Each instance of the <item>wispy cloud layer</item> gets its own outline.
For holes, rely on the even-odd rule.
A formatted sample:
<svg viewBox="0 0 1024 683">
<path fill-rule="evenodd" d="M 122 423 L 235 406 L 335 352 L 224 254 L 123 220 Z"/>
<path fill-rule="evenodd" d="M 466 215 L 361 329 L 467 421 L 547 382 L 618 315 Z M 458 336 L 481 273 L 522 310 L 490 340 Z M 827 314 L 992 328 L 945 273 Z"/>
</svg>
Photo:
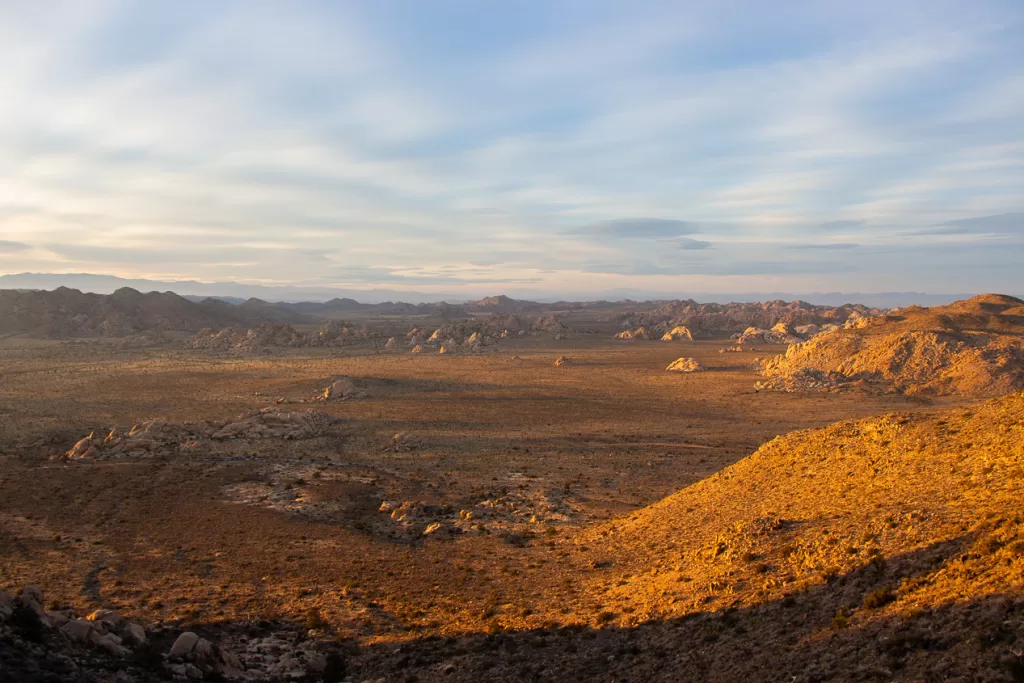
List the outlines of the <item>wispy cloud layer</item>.
<svg viewBox="0 0 1024 683">
<path fill-rule="evenodd" d="M 104 272 L 129 276 L 351 286 L 400 285 L 451 292 L 574 293 L 626 287 L 714 291 L 849 289 L 1024 292 L 1024 247 L 1024 6 L 1014 0 L 920 3 L 704 3 L 532 2 L 477 6 L 465 3 L 177 2 L 99 1 L 4 3 L 0 12 L 0 197 L 0 271 Z"/>
</svg>

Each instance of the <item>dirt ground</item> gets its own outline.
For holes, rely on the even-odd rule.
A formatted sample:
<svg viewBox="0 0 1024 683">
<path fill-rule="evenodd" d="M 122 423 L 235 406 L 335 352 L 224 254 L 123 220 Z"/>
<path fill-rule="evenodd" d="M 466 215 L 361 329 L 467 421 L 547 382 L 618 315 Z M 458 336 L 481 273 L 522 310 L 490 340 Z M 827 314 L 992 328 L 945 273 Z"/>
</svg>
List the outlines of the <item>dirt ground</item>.
<svg viewBox="0 0 1024 683">
<path fill-rule="evenodd" d="M 785 350 L 776 346 L 738 353 L 719 353 L 728 342 L 623 342 L 594 337 L 559 341 L 530 339 L 476 355 L 309 351 L 246 358 L 173 350 L 116 351 L 105 345 L 6 340 L 0 351 L 0 589 L 38 583 L 55 605 L 115 609 L 137 621 L 197 625 L 283 621 L 309 623 L 330 637 L 373 649 L 394 643 L 606 624 L 605 609 L 577 585 L 600 567 L 601 547 L 588 532 L 710 476 L 783 433 L 893 411 L 933 411 L 972 402 L 960 398 L 925 399 L 854 391 L 788 394 L 756 392 L 753 359 Z M 282 401 L 290 410 L 322 409 L 340 419 L 327 433 L 309 440 L 220 441 L 171 455 L 78 462 L 51 460 L 84 436 L 157 418 L 180 421 L 221 420 Z M 304 405 L 338 377 L 350 377 L 366 397 Z M 663 369 L 681 355 L 697 359 L 707 371 L 681 375 Z M 554 367 L 561 354 L 570 362 Z"/>
</svg>

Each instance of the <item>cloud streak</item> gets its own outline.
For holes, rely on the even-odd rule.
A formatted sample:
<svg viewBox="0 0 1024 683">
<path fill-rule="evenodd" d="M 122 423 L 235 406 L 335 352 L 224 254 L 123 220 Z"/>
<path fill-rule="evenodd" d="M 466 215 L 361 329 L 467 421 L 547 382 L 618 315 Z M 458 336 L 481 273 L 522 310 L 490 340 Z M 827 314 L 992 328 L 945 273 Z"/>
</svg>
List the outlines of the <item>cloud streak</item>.
<svg viewBox="0 0 1024 683">
<path fill-rule="evenodd" d="M 568 232 L 571 234 L 610 237 L 622 239 L 641 238 L 673 237 L 700 232 L 700 228 L 695 224 L 683 220 L 654 218 L 626 218 L 596 222 L 581 226 Z"/>
</svg>

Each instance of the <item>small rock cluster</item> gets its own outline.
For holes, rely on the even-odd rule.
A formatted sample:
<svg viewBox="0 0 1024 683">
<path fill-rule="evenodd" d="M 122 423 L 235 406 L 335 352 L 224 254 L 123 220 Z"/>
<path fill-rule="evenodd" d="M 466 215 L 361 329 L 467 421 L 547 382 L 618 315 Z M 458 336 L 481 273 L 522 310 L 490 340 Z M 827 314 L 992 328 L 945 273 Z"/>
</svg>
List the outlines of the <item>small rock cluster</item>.
<svg viewBox="0 0 1024 683">
<path fill-rule="evenodd" d="M 781 322 L 768 329 L 749 327 L 742 333 L 733 335 L 738 344 L 764 343 L 769 344 L 791 344 L 803 342 L 823 332 L 827 332 L 838 328 L 838 326 L 832 323 L 821 325 L 809 324 L 794 326 Z M 844 326 L 848 327 L 866 324 L 870 319 L 853 312 Z"/>
<path fill-rule="evenodd" d="M 771 331 L 778 323 L 784 323 L 801 336 L 808 337 L 808 333 L 799 331 L 800 327 L 813 326 L 843 325 L 852 319 L 876 317 L 884 313 L 879 309 L 871 309 L 861 305 L 846 305 L 837 307 L 817 306 L 800 301 L 785 302 L 780 301 L 733 303 L 726 304 L 700 303 L 689 299 L 655 303 L 652 307 L 613 316 L 610 320 L 625 328 L 644 327 L 650 335 L 660 335 L 682 325 L 695 334 L 713 338 L 742 333 L 749 328 Z"/>
<path fill-rule="evenodd" d="M 692 358 L 683 357 L 674 361 L 665 368 L 668 371 L 688 373 L 697 372 L 701 372 L 705 370 L 704 366 L 698 361 Z"/>
<path fill-rule="evenodd" d="M 830 391 L 851 383 L 850 378 L 838 372 L 821 370 L 813 368 L 801 368 L 791 373 L 772 377 L 754 384 L 757 390 L 771 390 L 789 393 L 809 391 Z"/>
<path fill-rule="evenodd" d="M 393 436 L 390 443 L 385 446 L 383 450 L 390 451 L 399 452 L 415 450 L 423 445 L 423 440 L 419 437 L 413 434 L 406 432 L 399 432 Z"/>
<path fill-rule="evenodd" d="M 141 625 L 124 620 L 117 612 L 110 610 L 97 610 L 83 619 L 73 619 L 68 612 L 59 612 L 48 615 L 54 627 L 61 621 L 66 621 L 60 627 L 60 632 L 73 642 L 96 645 L 105 649 L 118 656 L 128 656 L 132 651 L 132 647 L 144 645 L 147 641 L 145 629 Z"/>
<path fill-rule="evenodd" d="M 335 381 L 321 392 L 315 399 L 321 401 L 338 401 L 358 399 L 366 397 L 366 392 L 358 387 L 351 379 L 346 378 L 342 378 Z"/>
<path fill-rule="evenodd" d="M 16 596 L 0 591 L 0 681 L 43 681 L 70 680 L 92 683 L 109 680 L 109 660 L 120 662 L 118 682 L 131 683 L 153 680 L 154 676 L 135 666 L 130 658 L 148 643 L 146 630 L 140 625 L 126 620 L 111 610 L 98 610 L 84 618 L 76 618 L 72 610 L 45 610 L 41 589 L 28 585 Z"/>
<path fill-rule="evenodd" d="M 733 345 L 735 346 L 724 347 L 718 350 L 720 354 L 728 353 L 742 352 L 746 350 L 756 350 L 756 346 L 751 346 L 747 349 L 746 349 L 739 345 Z"/>
<path fill-rule="evenodd" d="M 308 334 L 299 332 L 290 325 L 275 323 L 268 323 L 246 330 L 227 328 L 217 331 L 208 328 L 202 330 L 186 343 L 185 348 L 193 350 L 232 351 L 238 352 L 255 353 L 272 348 L 312 348 L 325 347 L 332 348 L 352 346 L 374 341 L 375 337 L 364 327 L 356 326 L 336 319 L 325 324 L 318 330 Z"/>
<path fill-rule="evenodd" d="M 280 633 L 263 638 L 255 638 L 239 649 L 241 662 L 249 676 L 257 679 L 282 680 L 308 680 L 309 675 L 325 673 L 329 664 L 328 658 L 319 650 L 316 642 L 308 640 L 301 642 L 294 636 L 298 634 Z"/>
<path fill-rule="evenodd" d="M 288 412 L 273 408 L 266 408 L 221 422 L 208 420 L 195 423 L 155 420 L 137 425 L 128 430 L 112 429 L 104 439 L 93 433 L 76 443 L 63 457 L 73 460 L 83 460 L 103 458 L 135 457 L 170 453 L 197 447 L 202 440 L 304 439 L 318 436 L 337 421 L 333 416 L 316 411 Z"/>
<path fill-rule="evenodd" d="M 541 316 L 532 321 L 531 328 L 533 331 L 554 334 L 558 339 L 570 330 L 566 327 L 561 321 L 557 315 L 553 314 L 549 314 L 544 316 Z"/>
<path fill-rule="evenodd" d="M 167 669 L 177 677 L 192 679 L 201 679 L 211 674 L 229 678 L 236 678 L 245 674 L 245 667 L 237 656 L 190 631 L 185 631 L 175 640 L 168 654 Z"/>
<path fill-rule="evenodd" d="M 432 505 L 414 501 L 395 502 L 383 500 L 378 511 L 387 514 L 398 527 L 407 532 L 427 536 L 439 533 L 458 533 L 503 531 L 525 529 L 531 525 L 569 522 L 572 511 L 564 501 L 545 494 L 541 491 L 513 490 L 481 500 L 469 507 L 458 509 L 450 505 Z"/>
<path fill-rule="evenodd" d="M 232 503 L 255 506 L 288 514 L 297 514 L 317 521 L 335 522 L 343 518 L 353 502 L 347 496 L 324 495 L 334 485 L 341 484 L 374 485 L 377 479 L 371 474 L 349 471 L 327 465 L 278 463 L 262 471 L 259 475 L 223 487 L 222 492 L 225 500 Z"/>
<path fill-rule="evenodd" d="M 16 596 L 0 591 L 0 681 L 76 681 L 82 683 L 145 683 L 156 680 L 230 680 L 258 682 L 323 680 L 334 663 L 333 679 L 337 680 L 345 661 L 326 652 L 323 642 L 306 638 L 306 632 L 283 626 L 267 635 L 226 634 L 219 644 L 192 631 L 181 632 L 158 624 L 147 628 L 126 619 L 113 610 L 99 609 L 83 618 L 76 618 L 73 610 L 46 611 L 43 607 L 43 596 L 39 588 L 29 585 Z"/>
<path fill-rule="evenodd" d="M 640 327 L 633 330 L 628 329 L 616 334 L 614 338 L 621 340 L 649 340 L 650 336 L 647 330 L 643 327 Z"/>
<path fill-rule="evenodd" d="M 496 336 L 500 338 L 507 338 L 509 330 L 503 330 L 500 335 L 490 334 L 480 329 L 473 329 L 473 325 L 466 323 L 454 324 L 450 323 L 438 328 L 428 335 L 423 329 L 415 327 L 406 334 L 407 346 L 413 347 L 412 353 L 421 353 L 428 349 L 436 349 L 441 354 L 470 353 L 479 353 L 494 342 Z"/>
</svg>

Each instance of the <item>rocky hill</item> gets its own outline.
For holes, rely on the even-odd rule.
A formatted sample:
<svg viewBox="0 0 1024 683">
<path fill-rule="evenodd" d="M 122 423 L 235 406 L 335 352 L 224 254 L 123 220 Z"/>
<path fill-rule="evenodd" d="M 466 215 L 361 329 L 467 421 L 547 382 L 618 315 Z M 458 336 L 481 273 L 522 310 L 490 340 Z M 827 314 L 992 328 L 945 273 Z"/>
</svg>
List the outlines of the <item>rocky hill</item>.
<svg viewBox="0 0 1024 683">
<path fill-rule="evenodd" d="M 797 300 L 789 302 L 778 300 L 763 302 L 725 303 L 699 303 L 693 300 L 672 301 L 638 304 L 637 310 L 619 314 L 615 319 L 624 328 L 643 327 L 651 331 L 662 332 L 677 326 L 685 326 L 697 337 L 719 337 L 742 333 L 749 328 L 769 330 L 780 324 L 790 327 L 805 326 L 843 325 L 852 317 L 870 317 L 879 315 L 883 311 L 858 304 L 847 304 L 836 307 L 815 305 Z"/>
<path fill-rule="evenodd" d="M 271 322 L 295 324 L 317 322 L 316 318 L 255 299 L 238 306 L 215 299 L 209 299 L 196 303 L 170 292 L 150 292 L 144 294 L 130 288 L 122 288 L 109 295 L 90 294 L 67 288 L 60 288 L 50 291 L 26 291 L 0 290 L 0 335 L 25 335 L 49 338 L 100 337 L 123 337 L 144 332 L 163 331 L 196 331 L 205 327 L 248 326 Z"/>
<path fill-rule="evenodd" d="M 575 542 L 591 563 L 573 576 L 567 592 L 586 597 L 562 608 L 562 614 L 591 614 L 596 627 L 475 636 L 444 644 L 410 643 L 398 653 L 391 647 L 372 648 L 351 664 L 365 679 L 405 662 L 405 674 L 428 677 L 447 661 L 450 681 L 523 681 L 523 660 L 508 653 L 531 653 L 544 663 L 540 680 L 701 681 L 788 681 L 957 680 L 1020 681 L 1024 675 L 1024 520 L 1017 511 L 1024 488 L 1024 394 L 1017 393 L 976 407 L 937 414 L 893 414 L 780 436 L 740 462 L 649 507 L 586 532 Z M 548 599 L 553 612 L 561 605 L 554 595 Z"/>
<path fill-rule="evenodd" d="M 1024 300 L 991 293 L 941 307 L 904 309 L 871 319 L 860 319 L 853 324 L 818 335 L 809 341 L 791 346 L 786 353 L 766 362 L 761 369 L 767 379 L 759 385 L 763 388 L 789 390 L 831 388 L 857 383 L 886 390 L 912 394 L 996 396 L 1024 387 Z"/>
</svg>

